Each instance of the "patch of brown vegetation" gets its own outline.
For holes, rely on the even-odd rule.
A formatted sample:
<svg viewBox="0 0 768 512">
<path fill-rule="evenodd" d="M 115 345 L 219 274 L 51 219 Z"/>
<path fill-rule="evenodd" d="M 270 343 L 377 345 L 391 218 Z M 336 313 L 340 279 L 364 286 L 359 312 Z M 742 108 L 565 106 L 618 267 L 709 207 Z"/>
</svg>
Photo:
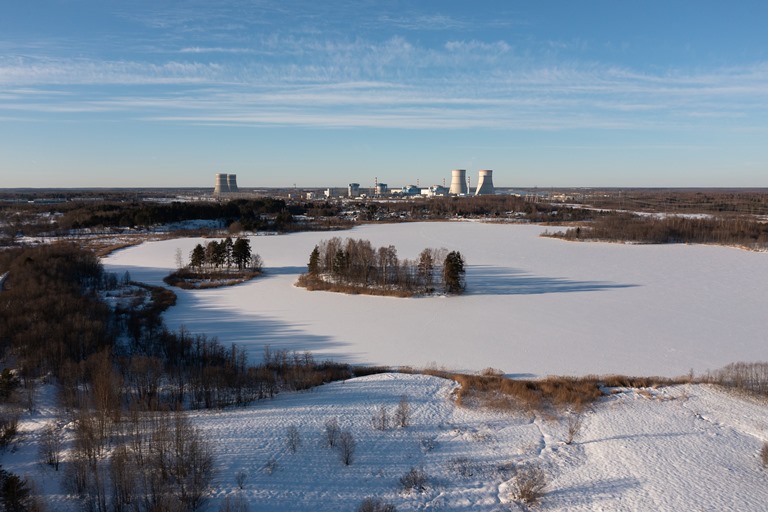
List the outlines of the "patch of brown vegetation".
<svg viewBox="0 0 768 512">
<path fill-rule="evenodd" d="M 569 409 L 579 411 L 589 406 L 605 395 L 605 388 L 618 387 L 638 388 L 666 386 L 681 383 L 682 380 L 657 377 L 597 376 L 574 377 L 564 376 L 550 376 L 543 379 L 532 380 L 512 379 L 500 375 L 498 371 L 485 371 L 479 375 L 446 372 L 442 370 L 425 370 L 424 373 L 454 380 L 461 385 L 456 394 L 456 401 L 460 406 L 469 404 L 501 410 L 521 409 L 528 412 L 549 412 Z"/>
<path fill-rule="evenodd" d="M 226 272 L 195 272 L 183 269 L 166 276 L 163 280 L 166 284 L 183 289 L 207 289 L 216 288 L 241 284 L 261 275 L 261 271 L 253 271 L 249 270 Z"/>
<path fill-rule="evenodd" d="M 403 298 L 413 297 L 419 294 L 411 291 L 371 286 L 363 286 L 346 283 L 336 283 L 319 279 L 314 279 L 302 273 L 296 283 L 296 286 L 305 288 L 309 291 L 326 291 L 356 295 L 362 295 L 383 296 Z"/>
</svg>

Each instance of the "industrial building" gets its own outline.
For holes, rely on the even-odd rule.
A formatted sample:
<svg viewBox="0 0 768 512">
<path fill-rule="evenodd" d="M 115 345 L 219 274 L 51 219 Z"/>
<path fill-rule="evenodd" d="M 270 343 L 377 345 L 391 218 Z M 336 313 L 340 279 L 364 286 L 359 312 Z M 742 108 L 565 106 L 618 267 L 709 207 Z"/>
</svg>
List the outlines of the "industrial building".
<svg viewBox="0 0 768 512">
<path fill-rule="evenodd" d="M 479 181 L 476 190 L 475 195 L 491 195 L 495 194 L 495 190 L 492 179 L 492 170 L 479 170 Z"/>
<path fill-rule="evenodd" d="M 449 189 L 449 193 L 455 195 L 465 195 L 468 193 L 468 189 L 466 177 L 466 170 L 462 169 L 451 170 L 452 177 L 451 184 Z"/>
</svg>

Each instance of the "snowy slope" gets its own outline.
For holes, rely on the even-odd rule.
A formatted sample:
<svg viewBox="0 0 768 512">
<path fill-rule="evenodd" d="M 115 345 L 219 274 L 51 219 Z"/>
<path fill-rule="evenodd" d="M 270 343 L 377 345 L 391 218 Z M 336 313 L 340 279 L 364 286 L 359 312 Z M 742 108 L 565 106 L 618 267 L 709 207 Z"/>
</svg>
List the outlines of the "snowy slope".
<svg viewBox="0 0 768 512">
<path fill-rule="evenodd" d="M 181 326 L 249 347 L 253 358 L 259 358 L 265 344 L 290 350 L 309 350 L 318 357 L 358 363 L 445 367 L 457 370 L 479 370 L 491 366 L 512 375 L 611 373 L 673 376 L 719 368 L 730 362 L 764 360 L 768 355 L 768 295 L 763 287 L 768 280 L 768 254 L 722 247 L 673 245 L 647 246 L 597 243 L 571 243 L 537 236 L 546 228 L 536 226 L 451 222 L 360 226 L 334 235 L 368 239 L 375 246 L 395 244 L 400 258 L 415 258 L 424 247 L 459 249 L 467 260 L 468 293 L 464 296 L 404 299 L 311 292 L 293 286 L 315 243 L 334 234 L 314 233 L 253 237 L 251 246 L 263 257 L 267 273 L 263 278 L 229 289 L 177 291 L 180 303 L 165 314 L 169 327 Z M 173 267 L 177 247 L 188 254 L 199 238 L 147 243 L 115 253 L 104 261 L 108 270 L 121 273 L 128 269 L 133 278 L 157 284 Z"/>
<path fill-rule="evenodd" d="M 539 511 L 596 511 L 763 510 L 768 500 L 768 472 L 760 467 L 758 453 L 763 441 L 768 439 L 768 407 L 765 403 L 734 397 L 709 386 L 694 385 L 634 391 L 618 390 L 586 412 L 582 431 L 573 444 L 565 445 L 565 426 L 561 421 L 520 411 L 504 413 L 457 407 L 451 397 L 455 383 L 430 376 L 386 374 L 333 383 L 305 393 L 287 393 L 245 408 L 189 414 L 215 445 L 216 477 L 204 510 L 216 511 L 226 497 L 243 497 L 251 511 L 353 511 L 366 496 L 375 496 L 397 506 L 398 511 L 421 510 L 490 511 L 521 510 L 508 496 L 515 469 L 535 461 L 541 465 L 550 482 Z M 25 439 L 13 453 L 3 454 L 3 467 L 34 479 L 47 499 L 50 510 L 78 510 L 76 500 L 58 492 L 61 475 L 36 463 L 34 444 L 37 429 L 52 411 L 42 405 L 34 417 L 24 417 Z M 329 418 L 337 418 L 342 429 L 352 432 L 357 444 L 351 466 L 343 465 L 336 450 L 326 447 L 322 427 Z M 374 430 L 371 417 L 382 404 L 392 412 L 403 395 L 407 395 L 413 413 L 408 427 Z M 405 493 L 399 484 L 399 478 L 415 466 L 428 476 L 424 493 Z M 294 454 L 287 448 L 286 433 L 289 426 L 297 427 L 302 442 Z M 245 473 L 241 490 L 235 475 Z"/>
</svg>

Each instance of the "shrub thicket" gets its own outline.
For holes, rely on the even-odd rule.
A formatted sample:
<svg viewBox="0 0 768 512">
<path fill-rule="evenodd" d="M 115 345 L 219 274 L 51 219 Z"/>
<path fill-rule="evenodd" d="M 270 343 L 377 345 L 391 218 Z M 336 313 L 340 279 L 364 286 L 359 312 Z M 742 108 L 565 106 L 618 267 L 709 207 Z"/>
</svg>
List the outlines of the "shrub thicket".
<svg viewBox="0 0 768 512">
<path fill-rule="evenodd" d="M 745 391 L 762 395 L 768 395 L 768 362 L 738 362 L 730 364 L 719 370 L 710 373 L 704 380 L 734 389 Z"/>
<path fill-rule="evenodd" d="M 387 503 L 379 498 L 366 497 L 363 501 L 357 508 L 357 512 L 396 512 L 396 508 L 393 504 Z"/>
<path fill-rule="evenodd" d="M 415 468 L 411 468 L 408 472 L 403 475 L 399 480 L 400 485 L 405 492 L 422 492 L 426 491 L 427 479 L 426 473 L 422 470 Z"/>
</svg>

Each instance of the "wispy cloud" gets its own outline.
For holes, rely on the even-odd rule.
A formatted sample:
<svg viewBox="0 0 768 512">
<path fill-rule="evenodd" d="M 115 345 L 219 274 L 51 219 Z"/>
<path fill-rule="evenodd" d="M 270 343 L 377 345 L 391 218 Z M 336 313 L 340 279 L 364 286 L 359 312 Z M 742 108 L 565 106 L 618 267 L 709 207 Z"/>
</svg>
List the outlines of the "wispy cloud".
<svg viewBox="0 0 768 512">
<path fill-rule="evenodd" d="M 656 74 L 625 67 L 576 60 L 548 59 L 544 61 L 504 40 L 442 38 L 440 44 L 427 44 L 400 34 L 382 38 L 317 35 L 307 32 L 267 32 L 249 36 L 214 36 L 198 45 L 182 44 L 188 40 L 168 36 L 162 45 L 169 53 L 140 52 L 119 58 L 93 56 L 80 58 L 58 57 L 46 51 L 7 52 L 0 60 L 0 112 L 61 115 L 112 111 L 134 120 L 186 123 L 216 123 L 240 125 L 358 126 L 443 129 L 477 127 L 513 129 L 652 129 L 699 125 L 725 118 L 750 120 L 768 114 L 768 63 L 698 70 L 662 69 Z M 143 21 L 156 29 L 175 30 L 203 23 L 199 11 L 173 11 L 174 17 L 160 12 Z M 438 15 L 409 21 L 446 28 L 460 21 Z M 233 20 L 210 10 L 209 14 L 222 29 Z M 241 22 L 249 27 L 261 21 L 257 13 L 252 12 Z M 395 25 L 407 21 L 378 17 L 379 22 Z"/>
</svg>

